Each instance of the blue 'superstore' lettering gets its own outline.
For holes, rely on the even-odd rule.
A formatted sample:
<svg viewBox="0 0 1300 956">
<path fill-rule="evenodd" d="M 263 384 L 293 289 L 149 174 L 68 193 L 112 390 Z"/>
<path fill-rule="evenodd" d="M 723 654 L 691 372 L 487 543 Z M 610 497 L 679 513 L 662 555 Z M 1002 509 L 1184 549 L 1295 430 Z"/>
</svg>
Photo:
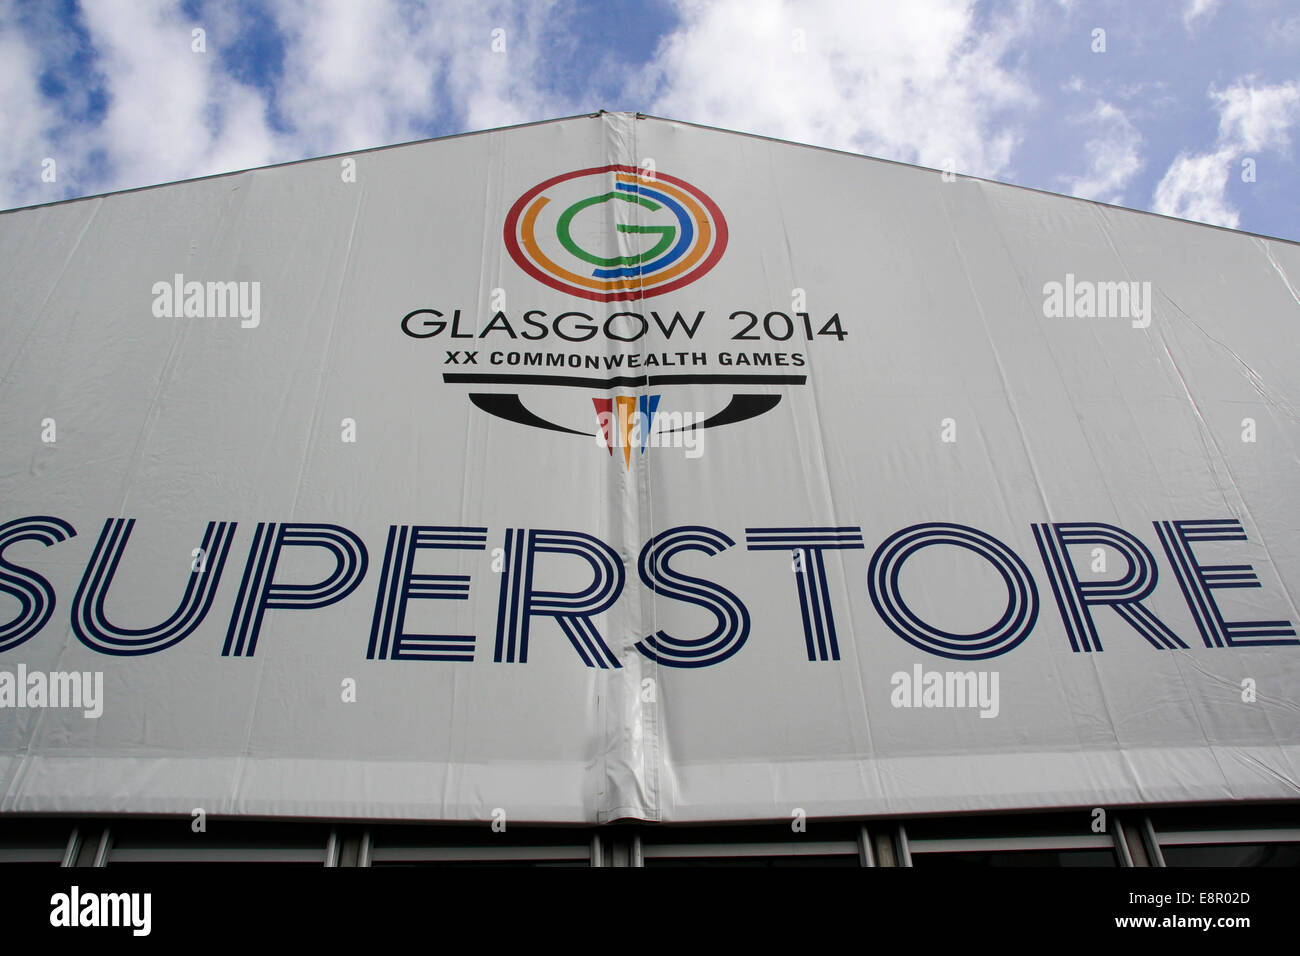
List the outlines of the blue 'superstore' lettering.
<svg viewBox="0 0 1300 956">
<path fill-rule="evenodd" d="M 479 635 L 407 633 L 406 608 L 412 600 L 468 600 L 472 586 L 495 586 L 497 615 L 491 658 L 498 664 L 526 663 L 537 619 L 551 618 L 585 667 L 619 669 L 615 635 L 602 634 L 598 617 L 620 600 L 632 558 L 584 531 L 511 528 L 498 539 L 485 527 L 394 525 L 388 531 L 369 635 L 357 635 L 369 660 L 474 661 Z M 1010 546 L 985 531 L 954 523 L 931 522 L 903 528 L 880 542 L 868 561 L 865 594 L 890 632 L 927 654 L 961 660 L 994 658 L 1011 652 L 1031 634 L 1040 615 L 1039 589 L 1026 561 Z M 641 583 L 660 598 L 697 606 L 716 618 L 707 633 L 657 631 L 638 636 L 636 651 L 667 667 L 702 667 L 720 664 L 741 650 L 751 635 L 751 614 L 741 594 L 671 566 L 682 552 L 698 552 L 711 562 L 745 551 L 779 551 L 792 568 L 791 594 L 770 597 L 798 604 L 807 659 L 821 664 L 841 659 L 833 609 L 847 599 L 833 595 L 824 552 L 866 549 L 861 527 L 764 526 L 746 528 L 743 550 L 724 531 L 695 524 L 659 531 L 641 548 L 635 562 Z M 1189 644 L 1145 605 L 1157 586 L 1157 562 L 1153 550 L 1124 528 L 1098 522 L 1050 522 L 1031 525 L 1043 572 L 1073 653 L 1102 653 L 1095 618 L 1111 611 L 1153 649 L 1186 649 Z M 320 611 L 348 598 L 366 576 L 369 559 L 365 542 L 348 528 L 330 524 L 258 522 L 255 528 L 220 652 L 227 657 L 254 657 L 266 612 Z M 110 518 L 104 524 L 71 603 L 71 629 L 86 647 L 113 656 L 156 654 L 190 637 L 209 616 L 237 527 L 235 522 L 209 521 L 202 540 L 203 566 L 187 578 L 175 610 L 161 623 L 109 621 L 105 611 L 114 578 L 127 552 L 134 519 Z M 1213 593 L 1220 589 L 1263 588 L 1249 564 L 1210 564 L 1199 549 L 1248 540 L 1240 522 L 1233 519 L 1155 521 L 1155 533 L 1205 648 L 1300 644 L 1293 622 L 1284 619 L 1226 621 Z M 900 569 L 918 553 L 934 547 L 956 547 L 993 566 L 1005 588 L 1005 610 L 997 622 L 973 621 L 967 629 L 949 632 L 916 612 L 899 586 Z M 0 591 L 17 600 L 18 612 L 0 625 L 0 652 L 13 650 L 36 636 L 48 623 L 57 604 L 49 579 L 11 560 L 5 552 L 25 541 L 56 548 L 77 535 L 70 522 L 38 514 L 0 524 Z M 493 575 L 415 573 L 417 551 L 488 551 L 489 540 L 504 540 Z M 334 568 L 319 581 L 293 584 L 277 579 L 278 559 L 290 548 L 322 550 Z M 1116 577 L 1082 581 L 1069 549 L 1102 544 L 1117 553 L 1125 566 Z M 585 562 L 590 580 L 571 592 L 544 589 L 552 562 Z"/>
</svg>

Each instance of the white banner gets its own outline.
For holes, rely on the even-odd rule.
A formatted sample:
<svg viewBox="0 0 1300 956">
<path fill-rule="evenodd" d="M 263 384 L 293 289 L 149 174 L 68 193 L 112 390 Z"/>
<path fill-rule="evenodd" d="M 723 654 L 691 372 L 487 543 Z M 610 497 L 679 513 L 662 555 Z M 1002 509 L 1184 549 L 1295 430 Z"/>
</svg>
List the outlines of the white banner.
<svg viewBox="0 0 1300 956">
<path fill-rule="evenodd" d="M 624 114 L 606 114 L 324 159 L 0 215 L 3 290 L 0 489 L 0 811 L 271 814 L 551 822 L 727 820 L 1294 797 L 1300 778 L 1297 498 L 1300 487 L 1300 249 L 1296 245 L 908 166 Z"/>
</svg>

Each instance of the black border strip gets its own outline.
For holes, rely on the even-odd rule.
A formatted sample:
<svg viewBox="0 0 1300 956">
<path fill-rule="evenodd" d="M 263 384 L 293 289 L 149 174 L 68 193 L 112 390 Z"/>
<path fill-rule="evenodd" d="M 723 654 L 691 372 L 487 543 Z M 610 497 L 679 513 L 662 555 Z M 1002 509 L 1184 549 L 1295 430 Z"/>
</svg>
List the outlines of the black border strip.
<svg viewBox="0 0 1300 956">
<path fill-rule="evenodd" d="M 722 385 L 804 385 L 808 379 L 806 375 L 749 374 L 736 375 L 701 373 L 664 374 L 602 378 L 576 376 L 481 373 L 443 373 L 443 379 L 446 384 L 505 385 L 534 385 L 580 387 L 606 389 L 643 386 L 697 384 Z"/>
</svg>

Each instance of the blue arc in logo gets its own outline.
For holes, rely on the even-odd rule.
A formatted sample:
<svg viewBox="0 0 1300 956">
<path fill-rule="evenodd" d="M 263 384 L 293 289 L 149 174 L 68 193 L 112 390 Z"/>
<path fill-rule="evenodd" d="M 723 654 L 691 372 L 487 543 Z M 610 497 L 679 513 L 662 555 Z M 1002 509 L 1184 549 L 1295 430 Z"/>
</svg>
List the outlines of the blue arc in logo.
<svg viewBox="0 0 1300 956">
<path fill-rule="evenodd" d="M 676 217 L 679 223 L 679 234 L 677 243 L 661 257 L 650 263 L 615 269 L 597 269 L 592 272 L 593 277 L 602 279 L 635 277 L 665 268 L 683 256 L 690 247 L 694 237 L 694 227 L 692 219 L 677 201 L 661 192 L 636 184 L 616 183 L 615 189 L 643 196 L 667 206 Z"/>
</svg>

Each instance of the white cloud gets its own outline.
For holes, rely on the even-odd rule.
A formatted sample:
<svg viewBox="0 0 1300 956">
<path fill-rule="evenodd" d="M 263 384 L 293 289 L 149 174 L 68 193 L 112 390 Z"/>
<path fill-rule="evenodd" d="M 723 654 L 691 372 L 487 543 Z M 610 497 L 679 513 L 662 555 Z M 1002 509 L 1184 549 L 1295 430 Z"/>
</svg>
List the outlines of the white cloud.
<svg viewBox="0 0 1300 956">
<path fill-rule="evenodd" d="M 1262 150 L 1285 151 L 1290 146 L 1289 130 L 1300 118 L 1300 85 L 1292 82 L 1270 86 L 1256 86 L 1254 77 L 1244 77 L 1222 92 L 1212 87 L 1208 93 L 1220 112 L 1218 139 L 1214 150 L 1198 154 L 1180 153 L 1157 185 L 1153 201 L 1155 212 L 1236 228 L 1239 222 L 1239 213 L 1226 196 L 1229 176 L 1249 154 Z"/>
<path fill-rule="evenodd" d="M 271 92 L 248 82 L 240 13 L 215 0 L 204 0 L 197 24 L 182 12 L 180 0 L 104 0 L 81 5 L 92 78 L 79 63 L 72 86 L 103 87 L 108 102 L 102 118 L 86 120 L 90 93 L 75 87 L 55 100 L 42 95 L 38 78 L 53 65 L 65 65 L 78 39 L 57 18 L 0 0 L 0 143 L 0 207 L 146 184 L 419 138 L 433 128 L 481 129 L 590 110 L 580 72 L 565 96 L 551 91 L 574 70 L 605 78 L 614 64 L 581 44 L 568 0 L 502 0 L 422 6 L 406 0 L 270 0 L 266 11 L 283 41 L 283 63 Z M 601 88 L 618 90 L 616 106 L 638 108 L 674 118 L 785 138 L 995 178 L 1012 178 L 1011 161 L 1038 103 L 1021 62 L 1037 8 L 1030 0 L 989 8 L 973 0 L 710 0 L 675 0 L 678 22 L 647 65 L 623 83 L 604 78 Z M 1237 221 L 1226 194 L 1231 159 L 1260 149 L 1286 150 L 1300 109 L 1300 84 L 1261 85 L 1249 77 L 1209 94 L 1220 118 L 1219 137 L 1210 150 L 1179 154 L 1155 191 L 1157 210 L 1226 224 Z M 1063 179 L 1075 194 L 1117 203 L 1141 165 L 1141 139 L 1115 93 L 1085 118 L 1085 169 Z M 40 160 L 49 154 L 60 163 L 57 188 L 40 183 Z M 190 51 L 190 31 L 196 24 L 208 30 L 206 54 Z M 1074 76 L 1063 89 L 1086 94 L 1089 84 Z M 1211 15 L 1214 3 L 1197 3 L 1195 20 Z"/>
<path fill-rule="evenodd" d="M 1185 27 L 1190 30 L 1195 22 L 1202 17 L 1211 17 L 1221 0 L 1187 0 L 1184 9 L 1183 19 Z"/>
<path fill-rule="evenodd" d="M 2 26 L 18 22 L 11 0 L 0 0 L 0 93 L 6 108 L 0 112 L 0 208 L 192 177 L 420 138 L 437 125 L 481 129 L 566 114 L 570 104 L 545 92 L 542 55 L 564 53 L 564 38 L 538 39 L 561 11 L 558 1 L 501 0 L 491 4 L 442 4 L 425 8 L 400 0 L 308 2 L 304 0 L 274 0 L 267 10 L 284 39 L 284 63 L 273 94 L 286 129 L 273 126 L 269 91 L 236 79 L 241 24 L 237 10 L 209 0 L 192 23 L 177 0 L 129 0 L 83 3 L 81 13 L 97 77 L 101 79 L 108 104 L 102 120 L 69 124 L 58 115 L 59 102 L 43 97 L 36 80 L 72 34 L 52 16 L 25 31 Z M 40 160 L 47 155 L 56 157 L 60 182 L 57 189 L 40 183 Z M 191 50 L 191 29 L 205 29 L 206 53 Z M 98 153 L 107 168 L 90 177 L 88 158 Z M 493 51 L 493 29 L 503 30 L 504 51 Z"/>
<path fill-rule="evenodd" d="M 102 122 L 87 135 L 91 144 L 106 150 L 118 185 L 155 183 L 263 164 L 275 156 L 274 139 L 265 116 L 266 104 L 260 92 L 236 82 L 222 67 L 218 52 L 219 36 L 207 36 L 207 52 L 193 52 L 191 30 L 195 26 L 174 5 L 160 2 L 126 4 L 85 4 L 81 11 L 105 81 L 109 104 Z"/>
<path fill-rule="evenodd" d="M 1300 45 L 1300 15 L 1290 17 L 1286 21 L 1275 20 L 1270 23 L 1266 33 L 1269 45 L 1276 45 L 1286 47 Z"/>
<path fill-rule="evenodd" d="M 1005 63 L 1028 30 L 1030 7 L 1021 4 L 983 28 L 976 23 L 975 4 L 964 0 L 931 0 L 863 2 L 758 0 L 677 0 L 681 26 L 662 42 L 653 66 L 642 79 L 640 93 L 653 97 L 652 112 L 669 117 L 939 167 L 954 161 L 958 172 L 992 177 L 1007 170 L 1021 131 L 1008 115 L 1036 101 L 1023 76 Z"/>
<path fill-rule="evenodd" d="M 1099 101 L 1091 112 L 1082 120 L 1082 124 L 1096 131 L 1084 147 L 1089 160 L 1087 172 L 1081 176 L 1064 178 L 1074 196 L 1122 205 L 1124 188 L 1144 164 L 1138 151 L 1143 139 L 1123 111 L 1107 102 Z"/>
<path fill-rule="evenodd" d="M 1223 141 L 1237 143 L 1242 150 L 1253 151 L 1264 149 L 1287 150 L 1290 144 L 1288 130 L 1300 117 L 1300 86 L 1295 81 L 1270 87 L 1253 87 L 1253 78 L 1248 78 L 1222 92 L 1211 89 L 1211 96 L 1220 108 L 1220 136 Z"/>
<path fill-rule="evenodd" d="M 405 1 L 272 0 L 266 10 L 283 40 L 283 63 L 272 92 L 239 80 L 240 16 L 215 0 L 207 0 L 193 24 L 177 0 L 106 0 L 81 6 L 89 49 L 109 103 L 102 120 L 56 131 L 55 106 L 34 85 L 53 45 L 64 41 L 55 24 L 31 37 L 14 30 L 0 35 L 0 89 L 5 93 L 5 206 L 50 197 L 22 183 L 39 176 L 39 156 L 54 139 L 75 152 L 69 170 L 98 149 L 105 160 L 98 179 L 82 178 L 70 189 L 79 195 L 420 138 L 436 126 L 480 129 L 586 111 L 593 103 L 551 93 L 547 83 L 595 55 L 561 27 L 573 14 L 563 0 L 501 0 L 422 7 Z M 821 0 L 798 4 L 781 0 L 679 0 L 680 26 L 662 41 L 650 66 L 628 78 L 617 103 L 677 118 L 824 145 L 986 176 L 1005 174 L 1022 131 L 1015 121 L 1036 99 L 1009 60 L 1029 31 L 1029 0 L 977 23 L 975 0 L 920 0 L 907 4 Z M 190 29 L 207 29 L 207 53 L 191 52 Z M 504 30 L 505 52 L 493 51 L 495 29 Z M 793 49 L 796 29 L 807 44 L 803 53 Z"/>
<path fill-rule="evenodd" d="M 4 206 L 38 203 L 63 198 L 63 183 L 73 173 L 81 154 L 74 155 L 54 147 L 54 133 L 59 121 L 57 115 L 38 89 L 39 56 L 19 30 L 0 28 L 0 101 L 5 104 L 0 116 L 0 180 L 8 188 L 8 195 L 1 197 Z M 42 183 L 42 163 L 47 158 L 54 158 L 56 183 Z M 15 18 L 13 4 L 5 3 L 0 8 L 0 24 L 13 23 Z"/>
<path fill-rule="evenodd" d="M 566 104 L 542 92 L 539 39 L 546 24 L 556 16 L 556 3 L 518 0 L 488 4 L 447 4 L 421 10 L 395 0 L 365 3 L 337 0 L 322 4 L 283 0 L 274 6 L 274 15 L 286 38 L 284 77 L 277 92 L 283 112 L 294 122 L 303 156 L 418 139 L 432 122 L 453 119 L 468 129 L 482 129 L 562 115 Z"/>
<path fill-rule="evenodd" d="M 1179 154 L 1158 184 L 1153 201 L 1156 212 L 1181 218 L 1236 228 L 1239 222 L 1239 213 L 1226 199 L 1226 189 L 1232 162 L 1231 149 L 1197 155 Z"/>
</svg>

